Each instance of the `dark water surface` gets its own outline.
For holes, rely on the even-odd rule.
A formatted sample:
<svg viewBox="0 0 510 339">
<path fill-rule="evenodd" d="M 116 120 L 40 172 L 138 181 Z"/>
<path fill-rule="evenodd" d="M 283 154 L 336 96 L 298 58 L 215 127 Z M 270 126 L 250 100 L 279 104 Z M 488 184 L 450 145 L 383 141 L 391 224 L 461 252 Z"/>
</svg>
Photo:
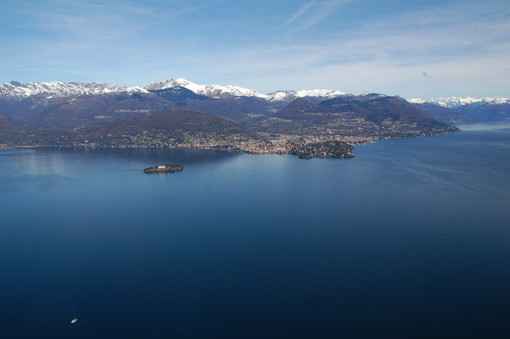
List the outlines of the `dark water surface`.
<svg viewBox="0 0 510 339">
<path fill-rule="evenodd" d="M 112 151 L 0 150 L 0 338 L 202 337 L 510 337 L 510 128 L 468 126 L 465 132 L 435 137 L 384 141 L 355 148 L 356 158 L 347 160 L 327 159 L 301 160 L 293 156 L 236 154 L 190 151 Z M 171 161 L 184 163 L 185 171 L 167 175 L 145 175 L 142 168 Z"/>
</svg>

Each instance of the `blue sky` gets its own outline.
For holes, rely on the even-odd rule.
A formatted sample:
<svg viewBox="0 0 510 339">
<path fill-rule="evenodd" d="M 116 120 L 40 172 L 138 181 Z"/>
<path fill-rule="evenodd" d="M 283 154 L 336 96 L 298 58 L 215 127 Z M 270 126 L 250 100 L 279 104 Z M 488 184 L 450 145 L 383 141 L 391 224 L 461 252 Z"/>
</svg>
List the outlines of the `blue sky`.
<svg viewBox="0 0 510 339">
<path fill-rule="evenodd" d="M 510 97 L 510 1 L 450 1 L 366 1 L 332 0 L 255 1 L 211 0 L 151 0 L 147 1 L 113 0 L 90 1 L 74 0 L 0 0 L 0 83 L 16 80 L 21 82 L 54 81 L 106 82 L 130 86 L 145 85 L 151 82 L 181 77 L 197 83 L 233 84 L 266 93 L 282 89 L 301 89 L 328 88 L 356 94 L 370 91 L 405 97 L 486 96 Z"/>
</svg>

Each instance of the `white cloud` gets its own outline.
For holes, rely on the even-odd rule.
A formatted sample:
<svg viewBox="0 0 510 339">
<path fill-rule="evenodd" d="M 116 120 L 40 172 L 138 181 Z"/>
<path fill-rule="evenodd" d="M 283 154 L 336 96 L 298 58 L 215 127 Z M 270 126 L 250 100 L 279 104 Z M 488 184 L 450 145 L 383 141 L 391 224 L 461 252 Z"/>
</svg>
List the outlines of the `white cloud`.
<svg viewBox="0 0 510 339">
<path fill-rule="evenodd" d="M 82 1 L 70 0 L 70 6 L 52 11 L 37 3 L 27 9 L 36 20 L 32 22 L 42 34 L 16 41 L 15 37 L 0 36 L 0 42 L 9 47 L 0 57 L 0 64 L 12 65 L 12 55 L 16 55 L 17 71 L 32 65 L 32 70 L 23 71 L 25 78 L 20 78 L 10 67 L 1 71 L 6 80 L 38 81 L 34 74 L 45 74 L 53 80 L 80 80 L 117 82 L 124 85 L 140 85 L 165 78 L 181 76 L 198 83 L 232 83 L 262 92 L 294 88 L 328 88 L 355 93 L 374 91 L 410 97 L 448 96 L 509 96 L 510 80 L 510 26 L 508 5 L 499 7 L 485 4 L 446 3 L 440 7 L 382 15 L 369 20 L 360 17 L 355 24 L 348 22 L 336 25 L 333 20 L 328 20 L 327 31 L 319 24 L 331 15 L 346 18 L 340 10 L 348 1 L 309 1 L 299 8 L 278 28 L 279 15 L 264 18 L 266 25 L 257 28 L 258 19 L 254 17 L 247 30 L 243 31 L 242 17 L 238 16 L 235 27 L 229 19 L 208 21 L 205 10 L 195 17 L 195 26 L 191 25 L 186 13 L 197 9 L 181 1 L 179 8 L 171 6 L 160 13 L 154 8 L 132 2 L 130 6 L 121 6 L 120 0 L 110 0 L 84 9 Z M 350 12 L 357 3 L 341 9 Z M 228 24 L 217 30 L 215 25 Z"/>
<path fill-rule="evenodd" d="M 317 3 L 317 0 L 312 0 L 303 6 L 291 17 L 284 23 L 279 27 L 284 27 L 290 24 L 300 17 L 306 12 L 313 6 Z"/>
<path fill-rule="evenodd" d="M 290 18 L 286 22 L 279 27 L 281 28 L 287 26 L 298 20 L 296 30 L 299 31 L 307 29 L 318 24 L 330 15 L 334 14 L 336 10 L 350 2 L 352 0 L 336 0 L 322 1 L 314 0 L 309 2 L 303 6 Z"/>
<path fill-rule="evenodd" d="M 507 96 L 510 85 L 510 54 L 510 25 L 504 12 L 497 9 L 463 8 L 456 7 L 400 14 L 379 21 L 367 23 L 324 39 L 299 44 L 261 45 L 248 49 L 232 50 L 226 55 L 212 56 L 208 64 L 215 64 L 215 71 L 204 70 L 205 74 L 219 78 L 222 73 L 235 74 L 245 86 L 264 92 L 280 89 L 326 87 L 343 91 L 357 93 L 368 91 L 375 91 L 407 97 L 416 96 L 434 96 L 434 92 L 444 95 L 475 96 Z M 248 79 L 252 79 L 253 83 L 250 87 Z"/>
</svg>

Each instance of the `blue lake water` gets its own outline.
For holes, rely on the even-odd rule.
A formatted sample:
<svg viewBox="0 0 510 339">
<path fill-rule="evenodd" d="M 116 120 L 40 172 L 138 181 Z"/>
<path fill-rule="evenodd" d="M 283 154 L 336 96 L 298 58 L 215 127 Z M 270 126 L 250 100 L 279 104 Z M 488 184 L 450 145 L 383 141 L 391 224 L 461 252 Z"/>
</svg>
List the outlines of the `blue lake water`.
<svg viewBox="0 0 510 339">
<path fill-rule="evenodd" d="M 510 126 L 471 126 L 461 133 L 405 140 L 388 140 L 354 148 L 355 159 L 324 159 L 302 160 L 294 156 L 235 154 L 199 151 L 80 151 L 33 149 L 0 150 L 0 338 L 201 337 L 509 337 L 510 308 Z M 142 168 L 165 162 L 182 162 L 186 168 L 182 172 L 164 175 L 146 175 Z"/>
</svg>

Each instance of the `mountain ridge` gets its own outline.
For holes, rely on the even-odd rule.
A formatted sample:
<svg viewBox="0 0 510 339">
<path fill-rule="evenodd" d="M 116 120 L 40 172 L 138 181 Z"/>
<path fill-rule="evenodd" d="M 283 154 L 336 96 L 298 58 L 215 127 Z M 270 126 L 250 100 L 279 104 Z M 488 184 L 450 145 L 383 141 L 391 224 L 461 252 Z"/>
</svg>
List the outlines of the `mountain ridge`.
<svg viewBox="0 0 510 339">
<path fill-rule="evenodd" d="M 280 90 L 264 94 L 251 89 L 234 85 L 204 84 L 198 84 L 183 78 L 172 79 L 153 82 L 143 86 L 136 86 L 130 87 L 108 83 L 88 82 L 62 82 L 58 81 L 40 82 L 29 82 L 25 84 L 15 81 L 0 85 L 0 97 L 16 100 L 20 100 L 39 95 L 51 99 L 55 97 L 65 97 L 77 95 L 94 95 L 137 92 L 146 94 L 156 90 L 163 90 L 178 87 L 183 87 L 198 95 L 214 98 L 255 97 L 272 102 L 290 102 L 297 98 L 307 98 L 311 101 L 317 103 L 323 100 L 344 96 L 352 96 L 352 94 L 333 89 L 322 89 Z M 485 97 L 481 98 L 452 96 L 428 99 L 410 98 L 406 100 L 413 104 L 429 103 L 448 108 L 457 108 L 467 105 L 478 106 L 488 104 L 503 104 L 510 103 L 510 99 L 503 97 Z M 370 95 L 378 93 L 367 92 L 360 95 Z"/>
<path fill-rule="evenodd" d="M 322 89 L 280 90 L 266 94 L 260 93 L 254 90 L 233 85 L 229 85 L 207 84 L 205 85 L 194 83 L 183 78 L 178 78 L 149 83 L 148 85 L 130 87 L 108 83 L 64 82 L 57 81 L 43 82 L 29 82 L 25 84 L 14 81 L 0 85 L 0 96 L 8 97 L 20 100 L 36 95 L 64 97 L 76 95 L 90 95 L 107 94 L 127 92 L 135 92 L 148 93 L 155 90 L 164 90 L 169 88 L 180 87 L 187 88 L 196 94 L 216 98 L 249 97 L 255 97 L 264 99 L 270 101 L 280 101 L 289 102 L 299 97 L 323 98 L 324 99 L 349 94 L 338 90 Z"/>
<path fill-rule="evenodd" d="M 104 91 L 104 86 L 91 86 L 95 91 L 99 90 L 103 94 L 84 94 L 56 97 L 40 93 L 15 102 L 0 97 L 0 110 L 6 110 L 8 119 L 15 120 L 15 126 L 6 120 L 5 127 L 0 132 L 0 141 L 4 145 L 78 147 L 141 147 L 160 148 L 189 147 L 239 150 L 251 153 L 291 153 L 306 157 L 315 156 L 349 157 L 350 148 L 343 143 L 359 144 L 377 139 L 414 137 L 456 132 L 456 128 L 428 117 L 402 98 L 375 93 L 364 93 L 358 96 L 334 93 L 332 98 L 324 100 L 320 97 L 297 97 L 289 103 L 283 101 L 275 103 L 257 96 L 232 96 L 228 93 L 218 98 L 217 93 L 207 92 L 214 97 L 197 94 L 181 84 L 192 88 L 192 84 L 181 82 L 155 84 L 150 90 L 136 91 L 126 91 L 121 87 L 118 92 Z M 330 92 L 317 91 L 318 95 L 326 95 Z M 9 86 L 21 87 L 16 83 Z"/>
<path fill-rule="evenodd" d="M 298 98 L 272 116 L 246 121 L 245 126 L 258 132 L 273 135 L 304 136 L 335 139 L 340 136 L 345 140 L 350 140 L 354 142 L 364 142 L 375 139 L 415 137 L 455 132 L 460 131 L 449 124 L 432 118 L 426 115 L 413 105 L 401 98 L 374 94 L 356 96 L 346 96 L 325 100 L 317 104 Z"/>
<path fill-rule="evenodd" d="M 465 97 L 459 97 L 453 96 L 451 97 L 443 97 L 430 99 L 426 100 L 419 98 L 410 98 L 406 100 L 409 102 L 415 104 L 421 104 L 428 103 L 447 108 L 451 108 L 456 109 L 466 105 L 477 106 L 488 104 L 503 104 L 510 103 L 510 99 L 502 97 L 485 97 L 481 98 Z"/>
</svg>

